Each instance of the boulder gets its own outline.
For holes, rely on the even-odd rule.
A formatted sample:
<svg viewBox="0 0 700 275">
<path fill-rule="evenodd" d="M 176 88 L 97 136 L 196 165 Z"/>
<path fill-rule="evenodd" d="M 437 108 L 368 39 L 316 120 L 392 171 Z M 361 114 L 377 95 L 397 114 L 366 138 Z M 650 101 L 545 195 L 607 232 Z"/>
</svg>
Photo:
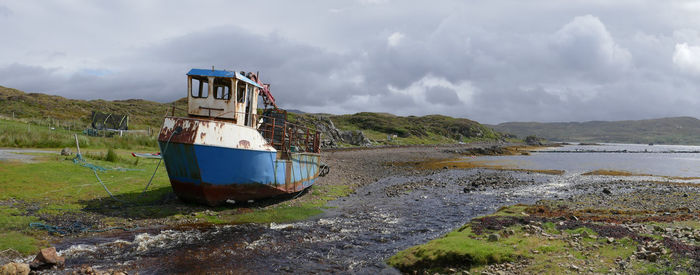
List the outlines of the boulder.
<svg viewBox="0 0 700 275">
<path fill-rule="evenodd" d="M 358 146 L 370 146 L 371 142 L 368 138 L 364 136 L 363 132 L 358 130 L 354 130 L 350 131 L 340 131 L 341 140 L 346 143 L 347 143 Z"/>
<path fill-rule="evenodd" d="M 67 148 L 63 148 L 60 153 L 63 156 L 70 156 L 72 153 L 71 149 L 66 147 Z"/>
<path fill-rule="evenodd" d="M 28 265 L 29 264 L 12 262 L 0 267 L 0 275 L 25 275 L 29 274 L 30 270 L 30 266 Z"/>
<path fill-rule="evenodd" d="M 31 269 L 35 270 L 39 270 L 51 268 L 54 266 L 62 267 L 65 262 L 65 258 L 58 255 L 54 246 L 49 248 L 45 248 L 40 250 L 40 251 L 35 258 L 30 264 Z"/>
</svg>

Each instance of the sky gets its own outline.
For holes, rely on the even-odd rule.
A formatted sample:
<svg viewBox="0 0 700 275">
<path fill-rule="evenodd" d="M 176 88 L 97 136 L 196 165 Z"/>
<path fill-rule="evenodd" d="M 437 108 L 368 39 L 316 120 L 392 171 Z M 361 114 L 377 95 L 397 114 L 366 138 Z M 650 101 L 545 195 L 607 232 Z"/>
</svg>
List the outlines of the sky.
<svg viewBox="0 0 700 275">
<path fill-rule="evenodd" d="M 395 0 L 297 1 L 140 1 L 64 1 L 0 1 L 0 86 L 79 99 L 122 99 L 139 98 L 168 103 L 186 95 L 186 73 L 192 68 L 211 68 L 258 72 L 264 82 L 269 83 L 280 107 L 311 112 L 343 114 L 367 111 L 409 115 L 441 114 L 489 123 L 513 121 L 539 121 L 543 122 L 644 119 L 673 116 L 700 116 L 700 1 L 567 0 L 563 1 L 516 0 L 462 1 L 401 1 Z"/>
</svg>

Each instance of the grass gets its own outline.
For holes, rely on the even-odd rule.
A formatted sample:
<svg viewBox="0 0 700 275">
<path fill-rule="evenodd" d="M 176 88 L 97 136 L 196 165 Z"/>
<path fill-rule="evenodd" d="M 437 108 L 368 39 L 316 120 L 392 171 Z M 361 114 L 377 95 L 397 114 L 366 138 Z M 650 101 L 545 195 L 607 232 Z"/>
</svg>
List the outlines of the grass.
<svg viewBox="0 0 700 275">
<path fill-rule="evenodd" d="M 40 249 L 42 242 L 33 237 L 17 232 L 0 232 L 0 251 L 7 249 L 13 249 L 24 255 L 29 255 L 35 253 Z"/>
<path fill-rule="evenodd" d="M 342 115 L 322 115 L 329 118 L 338 129 L 345 130 L 360 131 L 376 145 L 417 145 L 440 144 L 454 144 L 460 142 L 491 142 L 505 138 L 501 134 L 477 122 L 462 118 L 455 118 L 439 115 L 430 115 L 421 117 L 411 116 L 398 116 L 386 113 L 379 113 L 361 112 L 361 113 Z M 319 121 L 318 114 L 290 114 L 289 119 L 294 122 L 303 123 L 312 128 L 315 121 Z"/>
<path fill-rule="evenodd" d="M 112 226 L 128 227 L 161 224 L 198 223 L 236 224 L 243 223 L 286 223 L 305 219 L 323 212 L 326 202 L 353 192 L 349 186 L 329 184 L 315 184 L 301 199 L 276 202 L 261 206 L 250 205 L 226 206 L 214 208 L 193 204 L 186 204 L 176 200 L 165 203 L 159 203 L 163 198 L 172 197 L 172 190 L 165 169 L 162 165 L 156 174 L 148 191 L 141 198 L 142 191 L 157 165 L 158 160 L 142 159 L 136 162 L 127 149 L 87 149 L 83 152 L 86 162 L 108 168 L 125 168 L 129 171 L 109 170 L 98 174 L 109 190 L 119 199 L 129 204 L 113 201 L 97 180 L 91 169 L 73 163 L 72 158 L 50 154 L 38 154 L 38 163 L 4 162 L 0 163 L 0 239 L 0 250 L 11 248 L 26 254 L 34 253 L 48 242 L 50 236 L 44 231 L 31 229 L 27 226 L 32 222 L 42 222 L 53 225 L 53 219 L 60 220 L 64 217 L 92 217 L 87 220 L 96 219 L 90 226 L 101 228 Z"/>
<path fill-rule="evenodd" d="M 474 266 L 504 262 L 513 260 L 515 251 L 512 247 L 505 244 L 476 239 L 470 229 L 467 228 L 460 231 L 454 231 L 449 233 L 443 237 L 429 242 L 425 244 L 417 246 L 401 251 L 387 260 L 388 264 L 393 266 L 404 272 L 437 268 L 448 266 Z"/>
<path fill-rule="evenodd" d="M 518 271 L 527 274 L 559 274 L 571 272 L 571 265 L 577 265 L 583 273 L 590 267 L 594 272 L 607 273 L 613 268 L 617 268 L 616 258 L 628 259 L 637 249 L 638 243 L 628 237 L 617 239 L 611 244 L 604 238 L 594 237 L 598 235 L 590 228 L 582 227 L 561 231 L 557 230 L 554 221 L 544 221 L 541 226 L 545 233 L 557 237 L 551 238 L 543 234 L 527 234 L 523 225 L 517 224 L 498 230 L 488 230 L 481 234 L 475 234 L 472 229 L 480 219 L 475 219 L 463 226 L 437 239 L 401 251 L 389 258 L 386 262 L 406 273 L 416 272 L 421 273 L 454 273 L 455 269 L 467 271 L 473 274 L 479 274 L 485 271 L 486 265 L 525 259 L 527 263 Z M 653 274 L 669 272 L 673 269 L 641 260 L 632 260 L 626 272 L 634 274 Z M 488 217 L 506 218 L 511 217 L 522 218 L 528 205 L 515 205 L 502 208 Z M 574 234 L 583 235 L 577 243 L 577 247 L 571 246 L 570 241 Z M 688 265 L 687 260 L 675 260 L 666 254 L 666 259 L 677 262 L 672 265 Z M 492 233 L 498 233 L 502 237 L 497 241 L 489 241 L 488 236 Z"/>
<path fill-rule="evenodd" d="M 120 137 L 116 135 L 110 138 L 86 136 L 82 132 L 82 128 L 78 131 L 59 128 L 50 129 L 49 127 L 39 126 L 18 120 L 4 119 L 0 119 L 0 147 L 31 148 L 75 148 L 75 139 L 74 135 L 77 134 L 81 149 L 86 148 L 104 149 L 108 148 L 125 149 L 141 149 L 156 150 L 157 146 L 157 141 L 155 136 L 151 136 L 135 134 L 126 134 Z"/>
</svg>

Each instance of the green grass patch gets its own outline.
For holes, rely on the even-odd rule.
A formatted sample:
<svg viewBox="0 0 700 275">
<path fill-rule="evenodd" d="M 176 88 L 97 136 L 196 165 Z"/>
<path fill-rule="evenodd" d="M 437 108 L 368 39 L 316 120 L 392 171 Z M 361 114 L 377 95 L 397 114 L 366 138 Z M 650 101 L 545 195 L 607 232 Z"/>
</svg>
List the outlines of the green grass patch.
<svg viewBox="0 0 700 275">
<path fill-rule="evenodd" d="M 493 214 L 490 216 L 510 216 L 519 217 L 526 216 L 523 214 L 529 206 L 520 204 L 515 204 L 517 205 L 504 206 L 500 208 Z"/>
<path fill-rule="evenodd" d="M 415 270 L 427 270 L 431 269 L 455 266 L 474 266 L 499 263 L 513 260 L 515 251 L 513 247 L 505 244 L 478 239 L 474 239 L 470 229 L 466 228 L 461 231 L 453 231 L 441 238 L 401 251 L 387 260 L 388 264 L 395 267 L 404 272 L 409 272 Z"/>
<path fill-rule="evenodd" d="M 302 206 L 284 206 L 274 207 L 267 209 L 262 209 L 247 213 L 240 214 L 233 216 L 230 222 L 239 223 L 286 223 L 301 220 L 323 213 L 323 212 L 319 207 L 313 206 L 306 205 Z"/>
<path fill-rule="evenodd" d="M 560 231 L 556 229 L 556 225 L 552 222 L 546 222 L 542 224 L 542 228 L 544 229 L 546 233 L 551 234 L 560 234 Z"/>
<path fill-rule="evenodd" d="M 0 251 L 7 249 L 13 249 L 25 255 L 29 255 L 35 253 L 39 249 L 42 242 L 33 237 L 24 234 L 19 232 L 0 232 Z"/>
<path fill-rule="evenodd" d="M 17 120 L 0 119 L 0 147 L 31 148 L 65 148 L 63 147 L 75 148 L 75 139 L 74 135 L 77 134 L 81 149 L 84 148 L 100 148 L 104 149 L 109 148 L 156 150 L 157 146 L 156 135 L 152 136 L 136 134 L 126 134 L 121 137 L 117 135 L 113 137 L 95 137 L 83 135 L 83 128 L 69 130 L 61 128 L 42 126 Z"/>
</svg>

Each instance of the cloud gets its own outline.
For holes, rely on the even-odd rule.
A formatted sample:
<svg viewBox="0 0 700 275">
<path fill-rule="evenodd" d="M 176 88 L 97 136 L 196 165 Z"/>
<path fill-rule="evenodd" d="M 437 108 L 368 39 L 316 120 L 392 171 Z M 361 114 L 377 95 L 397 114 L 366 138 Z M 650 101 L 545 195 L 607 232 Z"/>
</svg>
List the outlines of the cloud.
<svg viewBox="0 0 700 275">
<path fill-rule="evenodd" d="M 690 46 L 686 43 L 682 43 L 680 44 L 676 44 L 674 53 L 672 59 L 674 64 L 683 71 L 693 74 L 700 75 L 700 46 Z"/>
<path fill-rule="evenodd" d="M 405 35 L 399 32 L 393 32 L 387 39 L 387 43 L 389 47 L 395 47 L 399 45 L 404 36 Z"/>
<path fill-rule="evenodd" d="M 76 4 L 33 2 L 29 0 L 8 3 L 0 7 L 0 35 L 8 41 L 0 52 L 0 84 L 31 92 L 45 92 L 74 98 L 105 99 L 143 98 L 169 102 L 183 96 L 185 73 L 191 68 L 215 68 L 261 72 L 263 80 L 272 84 L 272 92 L 282 107 L 314 112 L 339 113 L 374 111 L 408 115 L 442 114 L 473 119 L 482 122 L 634 119 L 676 115 L 700 116 L 698 90 L 700 86 L 700 33 L 689 26 L 697 26 L 696 14 L 682 4 L 651 1 L 641 3 L 584 1 L 489 1 L 469 3 L 447 0 L 436 4 L 408 1 L 394 6 L 385 1 L 300 1 L 292 5 L 285 2 L 220 2 L 164 4 L 154 2 L 87 2 Z M 266 20 L 259 20 L 257 13 L 238 13 L 231 18 L 231 10 L 265 10 Z"/>
<path fill-rule="evenodd" d="M 556 32 L 553 38 L 552 46 L 567 67 L 593 74 L 600 72 L 607 74 L 612 70 L 623 70 L 627 68 L 631 65 L 631 55 L 629 51 L 623 48 L 615 42 L 605 26 L 597 17 L 590 15 L 576 17 Z"/>
<path fill-rule="evenodd" d="M 13 14 L 12 10 L 7 7 L 3 5 L 0 5 L 0 16 L 8 17 Z"/>
</svg>

